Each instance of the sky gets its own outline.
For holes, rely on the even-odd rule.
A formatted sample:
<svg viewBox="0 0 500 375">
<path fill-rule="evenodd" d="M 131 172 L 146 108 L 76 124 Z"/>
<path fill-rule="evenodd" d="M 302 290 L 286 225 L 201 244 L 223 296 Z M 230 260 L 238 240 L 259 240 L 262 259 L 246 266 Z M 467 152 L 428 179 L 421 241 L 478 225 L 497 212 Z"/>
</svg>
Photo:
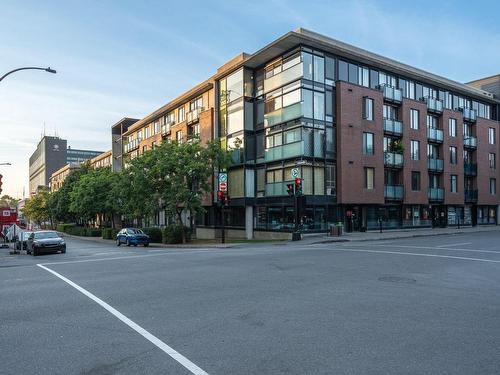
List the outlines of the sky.
<svg viewBox="0 0 500 375">
<path fill-rule="evenodd" d="M 448 78 L 463 82 L 500 73 L 500 2 L 494 1 L 332 1 L 287 1 L 283 0 L 251 1 L 152 1 L 0 0 L 2 19 L 0 26 L 0 75 L 22 66 L 50 66 L 58 71 L 55 75 L 40 71 L 24 71 L 13 74 L 0 82 L 0 162 L 10 162 L 13 166 L 0 166 L 0 172 L 3 176 L 3 193 L 22 198 L 24 188 L 28 195 L 28 161 L 43 133 L 66 138 L 71 147 L 106 151 L 111 148 L 110 126 L 123 117 L 142 118 L 214 73 L 218 67 L 241 52 L 252 53 L 290 30 L 303 27 Z"/>
</svg>

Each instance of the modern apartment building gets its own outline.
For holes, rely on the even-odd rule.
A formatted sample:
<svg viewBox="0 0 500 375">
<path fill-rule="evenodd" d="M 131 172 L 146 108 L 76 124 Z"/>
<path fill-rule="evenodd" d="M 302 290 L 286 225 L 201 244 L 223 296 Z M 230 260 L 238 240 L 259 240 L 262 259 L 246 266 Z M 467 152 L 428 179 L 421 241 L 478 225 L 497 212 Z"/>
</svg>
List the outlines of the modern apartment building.
<svg viewBox="0 0 500 375">
<path fill-rule="evenodd" d="M 93 169 L 102 168 L 112 168 L 112 150 L 111 150 L 104 152 L 97 156 L 89 160 L 89 167 Z"/>
<path fill-rule="evenodd" d="M 123 152 L 124 148 L 123 135 L 128 129 L 131 125 L 140 120 L 137 119 L 128 118 L 123 118 L 120 120 L 111 127 L 112 139 L 112 170 L 116 172 L 122 171 L 123 166 Z"/>
<path fill-rule="evenodd" d="M 124 159 L 136 157 L 157 143 L 169 139 L 184 141 L 198 133 L 201 139 L 221 138 L 228 149 L 232 150 L 234 163 L 228 172 L 228 190 L 230 201 L 225 224 L 236 235 L 251 237 L 267 236 L 271 232 L 291 232 L 294 224 L 294 199 L 288 196 L 286 185 L 293 181 L 292 169 L 298 169 L 303 186 L 303 194 L 298 203 L 302 231 L 325 231 L 330 223 L 342 221 L 348 231 L 378 228 L 380 220 L 385 228 L 417 227 L 437 225 L 457 225 L 496 224 L 499 200 L 497 192 L 499 169 L 497 165 L 500 100 L 488 91 L 444 78 L 310 31 L 299 29 L 288 33 L 253 54 L 241 54 L 221 67 L 207 80 L 130 126 L 122 134 Z M 213 236 L 221 221 L 212 197 L 205 202 L 207 213 L 196 220 L 199 236 Z"/>
<path fill-rule="evenodd" d="M 59 190 L 63 185 L 65 180 L 69 175 L 71 173 L 76 170 L 80 169 L 80 164 L 66 164 L 53 173 L 50 178 L 49 185 L 51 192 L 55 192 Z"/>
<path fill-rule="evenodd" d="M 30 194 L 35 194 L 39 191 L 49 188 L 49 185 L 52 174 L 67 164 L 75 166 L 102 153 L 101 151 L 84 150 L 74 149 L 67 146 L 67 140 L 53 136 L 43 136 L 34 152 L 30 157 L 29 162 L 29 189 Z"/>
</svg>

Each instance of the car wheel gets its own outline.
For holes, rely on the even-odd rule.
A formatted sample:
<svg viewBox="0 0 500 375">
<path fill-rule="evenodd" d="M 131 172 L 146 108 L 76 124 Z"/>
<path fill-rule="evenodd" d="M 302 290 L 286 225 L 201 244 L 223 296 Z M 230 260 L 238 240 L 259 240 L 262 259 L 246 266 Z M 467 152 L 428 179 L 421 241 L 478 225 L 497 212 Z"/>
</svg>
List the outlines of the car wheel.
<svg viewBox="0 0 500 375">
<path fill-rule="evenodd" d="M 61 250 L 61 254 L 65 254 L 66 253 L 66 249 L 65 248 Z"/>
<path fill-rule="evenodd" d="M 144 243 L 144 247 L 149 247 L 149 243 Z"/>
<path fill-rule="evenodd" d="M 137 243 L 136 243 L 132 245 L 135 247 L 137 247 Z"/>
<path fill-rule="evenodd" d="M 116 241 L 116 246 L 120 246 L 121 244 L 120 240 L 118 238 Z"/>
<path fill-rule="evenodd" d="M 38 256 L 38 250 L 37 252 L 36 248 L 33 248 L 31 252 L 32 256 Z"/>
<path fill-rule="evenodd" d="M 130 244 L 130 243 L 128 239 L 126 241 L 126 246 L 128 246 L 129 248 Z"/>
</svg>

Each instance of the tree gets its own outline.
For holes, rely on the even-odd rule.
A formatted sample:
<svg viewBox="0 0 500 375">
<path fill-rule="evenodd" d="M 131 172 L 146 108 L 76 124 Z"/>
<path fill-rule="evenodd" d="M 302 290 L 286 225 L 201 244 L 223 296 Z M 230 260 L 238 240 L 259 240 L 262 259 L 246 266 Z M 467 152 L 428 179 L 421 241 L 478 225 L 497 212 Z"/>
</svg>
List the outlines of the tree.
<svg viewBox="0 0 500 375">
<path fill-rule="evenodd" d="M 45 223 L 51 219 L 49 207 L 50 193 L 46 191 L 42 191 L 31 198 L 27 201 L 23 209 L 23 214 L 32 221 L 36 223 L 41 227 Z"/>
<path fill-rule="evenodd" d="M 0 197 L 0 207 L 5 207 L 16 208 L 20 200 L 12 197 L 8 195 L 4 195 Z"/>
<path fill-rule="evenodd" d="M 77 221 L 78 218 L 76 214 L 70 211 L 70 194 L 76 184 L 82 176 L 88 173 L 89 169 L 86 164 L 82 164 L 82 167 L 79 169 L 71 172 L 66 178 L 62 186 L 55 194 L 51 202 L 51 210 L 53 211 L 53 215 L 56 221 L 63 222 L 70 222 Z"/>
</svg>

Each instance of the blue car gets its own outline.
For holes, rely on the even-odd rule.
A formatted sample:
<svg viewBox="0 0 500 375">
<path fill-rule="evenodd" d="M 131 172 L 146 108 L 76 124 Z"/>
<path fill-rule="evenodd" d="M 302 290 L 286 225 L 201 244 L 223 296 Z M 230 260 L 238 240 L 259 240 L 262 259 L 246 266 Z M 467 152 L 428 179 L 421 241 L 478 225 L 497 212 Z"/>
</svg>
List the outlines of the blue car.
<svg viewBox="0 0 500 375">
<path fill-rule="evenodd" d="M 116 240 L 116 245 L 119 246 L 122 244 L 126 244 L 128 246 L 132 246 L 143 245 L 144 247 L 148 247 L 150 242 L 150 237 L 141 230 L 134 228 L 124 228 L 117 233 Z"/>
</svg>

